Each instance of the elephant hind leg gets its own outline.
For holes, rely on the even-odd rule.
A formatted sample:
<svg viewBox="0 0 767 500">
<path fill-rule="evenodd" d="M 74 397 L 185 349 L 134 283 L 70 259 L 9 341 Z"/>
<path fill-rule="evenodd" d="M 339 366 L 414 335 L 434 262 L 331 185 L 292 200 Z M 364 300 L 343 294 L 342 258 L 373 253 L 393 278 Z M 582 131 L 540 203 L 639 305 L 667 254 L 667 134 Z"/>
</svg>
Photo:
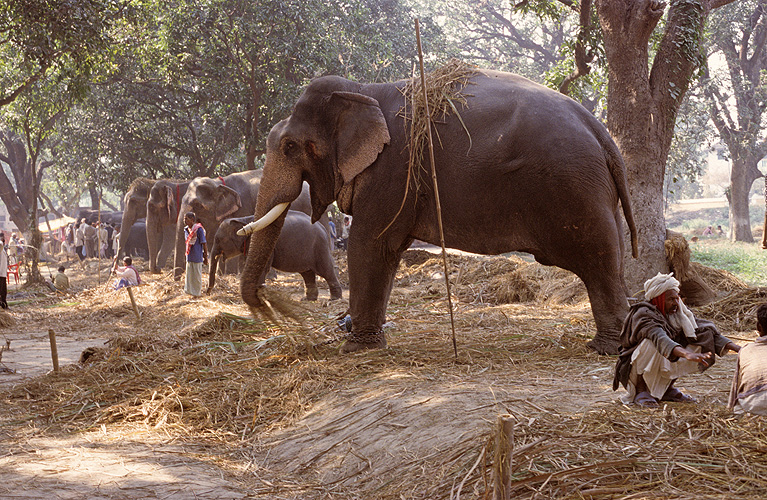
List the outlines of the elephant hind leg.
<svg viewBox="0 0 767 500">
<path fill-rule="evenodd" d="M 318 299 L 319 291 L 316 282 L 316 274 L 310 270 L 300 273 L 304 280 L 306 291 L 306 300 L 312 301 L 316 301 Z"/>
</svg>

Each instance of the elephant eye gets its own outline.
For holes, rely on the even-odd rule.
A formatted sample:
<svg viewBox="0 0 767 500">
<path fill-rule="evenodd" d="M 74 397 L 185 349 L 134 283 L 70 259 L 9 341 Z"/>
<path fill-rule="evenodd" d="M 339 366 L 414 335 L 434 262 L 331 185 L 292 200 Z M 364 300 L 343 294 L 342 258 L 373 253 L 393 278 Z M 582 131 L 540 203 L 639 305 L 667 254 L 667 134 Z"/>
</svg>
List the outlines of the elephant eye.
<svg viewBox="0 0 767 500">
<path fill-rule="evenodd" d="M 285 140 L 283 143 L 282 151 L 285 156 L 289 156 L 294 154 L 298 151 L 298 147 L 295 141 L 291 140 Z"/>
</svg>

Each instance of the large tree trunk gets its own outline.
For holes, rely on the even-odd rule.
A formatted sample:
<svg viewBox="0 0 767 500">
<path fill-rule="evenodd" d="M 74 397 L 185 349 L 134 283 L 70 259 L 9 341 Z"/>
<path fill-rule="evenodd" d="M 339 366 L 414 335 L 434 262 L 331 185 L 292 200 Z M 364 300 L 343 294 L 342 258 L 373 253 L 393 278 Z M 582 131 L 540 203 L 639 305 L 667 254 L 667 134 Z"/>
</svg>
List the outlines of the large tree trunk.
<svg viewBox="0 0 767 500">
<path fill-rule="evenodd" d="M 751 158 L 733 158 L 733 164 L 731 169 L 729 218 L 730 230 L 730 240 L 750 243 L 754 242 L 750 224 L 749 194 L 753 183 L 761 174 L 757 175 L 758 171 L 757 162 Z"/>
<path fill-rule="evenodd" d="M 697 64 L 697 57 L 704 22 L 710 6 L 694 2 L 671 2 L 663 36 L 652 64 L 652 69 L 648 68 L 650 38 L 664 12 L 665 4 L 654 0 L 600 0 L 597 6 L 600 23 L 603 32 L 609 72 L 607 108 L 607 125 L 623 155 L 626 163 L 632 207 L 639 234 L 639 259 L 632 259 L 627 251 L 625 262 L 626 283 L 632 294 L 642 290 L 644 281 L 659 272 L 668 272 L 664 245 L 666 232 L 663 208 L 663 186 L 668 152 L 670 148 L 677 111 L 689 85 L 690 78 Z"/>
</svg>

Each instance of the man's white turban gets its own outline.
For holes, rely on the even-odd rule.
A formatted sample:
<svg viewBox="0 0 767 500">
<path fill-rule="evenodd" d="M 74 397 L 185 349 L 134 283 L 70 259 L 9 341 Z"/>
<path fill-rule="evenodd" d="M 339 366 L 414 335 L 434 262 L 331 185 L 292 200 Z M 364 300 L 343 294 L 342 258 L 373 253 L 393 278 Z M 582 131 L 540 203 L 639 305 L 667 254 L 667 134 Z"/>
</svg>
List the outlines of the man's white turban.
<svg viewBox="0 0 767 500">
<path fill-rule="evenodd" d="M 644 283 L 645 295 L 645 299 L 649 301 L 654 298 L 659 296 L 669 290 L 673 290 L 679 293 L 680 289 L 680 282 L 673 277 L 673 273 L 666 274 L 658 273 L 654 278 L 649 279 Z"/>
</svg>

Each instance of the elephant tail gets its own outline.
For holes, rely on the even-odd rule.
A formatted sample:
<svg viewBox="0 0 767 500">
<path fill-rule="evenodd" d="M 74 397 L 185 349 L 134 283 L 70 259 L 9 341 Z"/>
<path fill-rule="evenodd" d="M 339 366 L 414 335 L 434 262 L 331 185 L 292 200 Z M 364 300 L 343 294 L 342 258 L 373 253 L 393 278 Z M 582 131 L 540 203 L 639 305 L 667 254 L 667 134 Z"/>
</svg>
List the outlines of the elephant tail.
<svg viewBox="0 0 767 500">
<path fill-rule="evenodd" d="M 595 132 L 598 139 L 602 144 L 608 167 L 612 176 L 629 230 L 631 239 L 632 257 L 638 258 L 638 239 L 636 227 L 631 206 L 626 169 L 623 159 L 617 146 L 604 128 Z"/>
</svg>

